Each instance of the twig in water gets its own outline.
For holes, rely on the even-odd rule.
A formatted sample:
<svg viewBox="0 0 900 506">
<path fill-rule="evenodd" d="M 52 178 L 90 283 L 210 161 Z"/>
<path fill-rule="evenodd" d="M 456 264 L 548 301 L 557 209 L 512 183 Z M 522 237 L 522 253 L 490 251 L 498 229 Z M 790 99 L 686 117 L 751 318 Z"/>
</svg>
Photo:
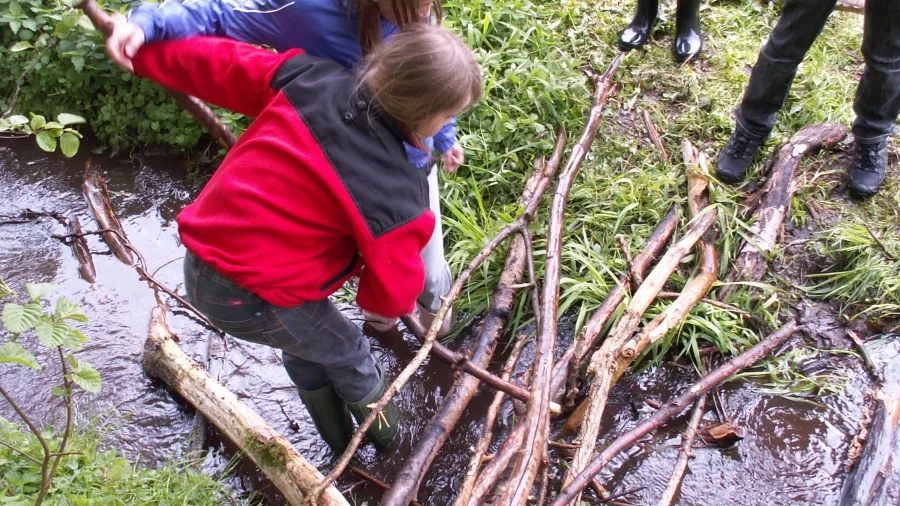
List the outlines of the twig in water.
<svg viewBox="0 0 900 506">
<path fill-rule="evenodd" d="M 878 386 L 883 386 L 885 382 L 883 375 L 878 369 L 867 349 L 857 333 L 849 329 L 847 333 L 850 338 L 861 354 L 861 358 L 867 369 Z"/>
<path fill-rule="evenodd" d="M 682 444 L 671 476 L 659 502 L 659 506 L 669 506 L 674 502 L 676 494 L 681 484 L 688 465 L 688 460 L 693 457 L 692 450 L 693 443 L 697 433 L 699 424 L 703 416 L 706 404 L 706 396 L 704 395 L 697 400 L 687 427 L 682 435 Z"/>
<path fill-rule="evenodd" d="M 647 487 L 638 487 L 633 489 L 629 490 L 616 494 L 610 496 L 602 499 L 599 503 L 602 504 L 609 503 L 617 499 L 634 494 L 641 491 Z"/>
<path fill-rule="evenodd" d="M 357 467 L 351 467 L 350 471 L 360 477 L 372 483 L 380 488 L 385 491 L 390 490 L 390 486 L 385 483 L 377 478 Z M 414 498 L 409 504 L 413 506 L 421 506 Z"/>
</svg>

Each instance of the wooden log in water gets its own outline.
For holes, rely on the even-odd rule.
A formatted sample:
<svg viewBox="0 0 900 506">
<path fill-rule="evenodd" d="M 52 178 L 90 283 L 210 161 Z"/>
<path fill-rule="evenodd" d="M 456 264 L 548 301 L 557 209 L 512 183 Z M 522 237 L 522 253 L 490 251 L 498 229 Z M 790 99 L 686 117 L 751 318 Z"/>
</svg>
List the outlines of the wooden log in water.
<svg viewBox="0 0 900 506">
<path fill-rule="evenodd" d="M 894 458 L 900 455 L 900 438 L 898 438 L 898 427 L 900 427 L 900 392 L 895 387 L 890 394 L 882 387 L 872 396 L 875 404 L 871 422 L 868 427 L 863 428 L 865 440 L 860 454 L 853 464 L 850 473 L 843 483 L 839 506 L 876 506 L 896 504 L 897 497 L 888 498 L 888 490 L 900 488 L 900 467 L 894 462 Z"/>
<path fill-rule="evenodd" d="M 79 264 L 79 275 L 86 281 L 90 283 L 96 282 L 96 271 L 88 244 L 82 230 L 80 222 L 76 216 L 68 219 L 66 224 L 68 234 L 72 236 L 70 245 L 74 255 Z"/>
<path fill-rule="evenodd" d="M 125 233 L 116 215 L 112 209 L 106 185 L 98 171 L 91 168 L 91 162 L 88 158 L 82 189 L 84 197 L 99 228 L 106 231 L 101 236 L 110 248 L 114 256 L 128 266 L 134 266 L 134 258 L 125 241 Z"/>
<path fill-rule="evenodd" d="M 234 394 L 210 376 L 204 368 L 185 354 L 174 341 L 167 320 L 165 308 L 158 305 L 151 311 L 150 330 L 144 349 L 142 364 L 145 371 L 151 377 L 162 380 L 198 410 L 255 463 L 284 496 L 288 503 L 294 506 L 308 504 L 309 491 L 324 478 L 320 472 L 293 448 L 290 442 L 275 430 L 255 412 L 239 401 Z M 319 497 L 317 504 L 324 506 L 350 506 L 335 487 L 327 486 Z"/>
</svg>

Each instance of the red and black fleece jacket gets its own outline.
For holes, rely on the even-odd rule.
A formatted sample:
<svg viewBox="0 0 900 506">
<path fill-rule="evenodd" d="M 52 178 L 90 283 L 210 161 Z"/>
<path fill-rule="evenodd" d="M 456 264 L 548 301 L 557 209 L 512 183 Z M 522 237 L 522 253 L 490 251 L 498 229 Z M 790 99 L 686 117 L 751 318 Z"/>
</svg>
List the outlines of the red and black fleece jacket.
<svg viewBox="0 0 900 506">
<path fill-rule="evenodd" d="M 426 173 L 409 164 L 402 141 L 409 139 L 399 124 L 370 102 L 349 73 L 341 65 L 296 50 L 280 54 L 226 39 L 202 37 L 144 45 L 133 60 L 136 73 L 166 86 L 227 109 L 255 118 L 194 202 L 177 215 L 180 237 L 186 248 L 224 276 L 276 306 L 290 307 L 329 296 L 354 274 L 360 272 L 357 301 L 361 308 L 392 318 L 412 311 L 424 285 L 424 265 L 420 254 L 434 231 L 435 215 L 429 210 Z"/>
</svg>

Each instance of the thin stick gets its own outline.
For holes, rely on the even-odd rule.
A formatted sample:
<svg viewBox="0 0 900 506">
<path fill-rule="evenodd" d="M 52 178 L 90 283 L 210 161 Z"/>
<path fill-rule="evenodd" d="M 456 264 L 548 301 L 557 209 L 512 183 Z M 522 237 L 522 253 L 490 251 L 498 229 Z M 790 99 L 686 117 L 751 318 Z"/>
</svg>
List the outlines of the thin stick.
<svg viewBox="0 0 900 506">
<path fill-rule="evenodd" d="M 521 449 L 525 431 L 525 425 L 521 424 L 515 427 L 479 476 L 467 506 L 481 506 L 485 504 L 487 495 L 491 493 L 500 477 L 514 457 Z"/>
<path fill-rule="evenodd" d="M 504 400 L 504 394 L 501 390 L 496 392 L 487 412 L 483 426 L 482 435 L 469 462 L 465 478 L 453 506 L 463 506 L 468 503 L 475 486 L 478 472 L 489 448 L 493 435 L 493 428 Z M 527 335 L 520 333 L 504 365 L 502 372 L 502 379 L 509 381 L 513 370 L 527 341 Z"/>
<path fill-rule="evenodd" d="M 68 369 L 62 346 L 58 346 L 57 349 L 61 365 L 61 371 L 64 387 L 69 394 L 65 396 L 66 412 L 66 424 L 61 443 L 55 455 L 55 459 L 48 475 L 48 482 L 45 487 L 42 487 L 42 493 L 49 491 L 50 483 L 55 475 L 57 469 L 63 456 L 66 455 L 65 450 L 72 429 L 72 425 L 74 417 L 73 413 L 72 394 L 72 385 L 68 378 Z"/>
<path fill-rule="evenodd" d="M 667 164 L 669 163 L 669 156 L 661 139 L 660 135 L 653 122 L 650 113 L 645 108 L 642 112 L 642 117 L 648 131 L 648 135 L 652 143 L 658 151 L 662 163 Z"/>
<path fill-rule="evenodd" d="M 618 234 L 614 237 L 618 240 L 626 262 L 626 273 L 629 279 L 633 291 L 636 291 L 639 286 L 644 281 L 635 268 L 632 256 L 630 250 L 630 244 L 623 234 Z"/>
<path fill-rule="evenodd" d="M 693 442 L 697 434 L 699 424 L 702 418 L 706 404 L 706 395 L 699 398 L 696 402 L 688 425 L 682 435 L 682 444 L 673 471 L 666 488 L 658 504 L 660 506 L 670 506 L 675 501 L 675 495 L 680 487 L 682 481 L 688 466 L 688 460 L 693 457 L 692 450 Z"/>
<path fill-rule="evenodd" d="M 598 473 L 617 455 L 634 444 L 640 439 L 678 415 L 689 405 L 703 395 L 707 394 L 712 388 L 728 379 L 736 373 L 754 364 L 762 358 L 770 354 L 794 334 L 797 329 L 796 320 L 791 320 L 759 343 L 705 376 L 677 398 L 668 402 L 664 407 L 626 433 L 615 440 L 572 481 L 558 495 L 551 506 L 563 506 L 569 504 L 588 483 L 590 479 Z"/>
<path fill-rule="evenodd" d="M 357 467 L 351 467 L 350 471 L 360 477 L 374 484 L 383 490 L 388 491 L 392 488 L 389 485 L 368 473 Z M 415 506 L 422 506 L 414 499 L 409 502 L 410 505 Z"/>
<path fill-rule="evenodd" d="M 884 377 L 875 364 L 871 356 L 857 333 L 849 329 L 847 333 L 860 353 L 862 361 L 878 386 L 882 386 L 886 383 Z"/>
<path fill-rule="evenodd" d="M 9 449 L 19 454 L 37 464 L 40 465 L 43 463 L 38 459 L 29 454 L 24 451 L 10 445 L 0 440 L 0 445 Z"/>
<path fill-rule="evenodd" d="M 517 456 L 509 487 L 499 503 L 506 506 L 525 506 L 537 475 L 541 457 L 545 450 L 548 433 L 551 396 L 550 388 L 557 328 L 561 265 L 561 250 L 566 204 L 569 192 L 598 131 L 605 105 L 613 88 L 612 79 L 625 53 L 619 53 L 604 74 L 594 79 L 595 92 L 594 101 L 582 136 L 573 147 L 568 161 L 560 177 L 551 207 L 546 252 L 544 283 L 541 304 L 543 312 L 536 339 L 536 353 L 533 365 L 532 388 L 532 399 L 528 402 L 526 415 L 522 423 L 526 428 L 522 450 Z"/>
<path fill-rule="evenodd" d="M 869 233 L 872 238 L 885 254 L 886 257 L 890 260 L 896 261 L 900 260 L 885 244 L 875 233 L 866 222 L 863 225 Z"/>
</svg>

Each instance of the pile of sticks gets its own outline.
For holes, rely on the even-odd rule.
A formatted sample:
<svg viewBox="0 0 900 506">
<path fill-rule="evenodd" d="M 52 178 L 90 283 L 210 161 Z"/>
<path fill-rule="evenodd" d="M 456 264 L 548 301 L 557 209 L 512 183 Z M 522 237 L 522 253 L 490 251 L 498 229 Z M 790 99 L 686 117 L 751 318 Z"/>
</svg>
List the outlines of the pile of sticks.
<svg viewBox="0 0 900 506">
<path fill-rule="evenodd" d="M 331 472 L 323 478 L 289 444 L 188 357 L 181 353 L 166 324 L 161 292 L 190 308 L 189 304 L 151 279 L 140 254 L 130 245 L 109 204 L 101 178 L 89 171 L 84 190 L 103 237 L 120 260 L 131 266 L 157 291 L 158 305 L 154 310 L 144 363 L 148 374 L 166 380 L 250 456 L 282 491 L 290 504 L 347 504 L 332 484 L 347 468 L 367 429 L 431 354 L 462 372 L 381 499 L 382 506 L 415 504 L 418 491 L 438 452 L 482 383 L 497 391 L 484 420 L 483 436 L 475 448 L 454 505 L 579 504 L 581 491 L 589 484 L 602 489 L 593 478 L 616 455 L 695 404 L 676 469 L 661 504 L 671 503 L 685 470 L 693 437 L 704 411 L 706 392 L 769 354 L 801 329 L 791 320 L 749 350 L 714 369 L 684 393 L 670 401 L 596 454 L 601 422 L 611 389 L 644 350 L 678 327 L 697 304 L 706 299 L 719 278 L 716 246 L 718 205 L 709 203 L 710 174 L 705 156 L 684 139 L 681 153 L 686 170 L 688 219 L 682 236 L 668 245 L 680 223 L 681 208 L 674 205 L 647 240 L 643 250 L 633 259 L 625 241 L 626 271 L 568 349 L 556 361 L 557 327 L 567 198 L 599 128 L 622 55 L 617 56 L 603 74 L 593 74 L 594 98 L 584 130 L 570 151 L 556 184 L 549 210 L 544 276 L 538 280 L 529 229 L 565 155 L 567 137 L 560 130 L 553 153 L 546 160 L 539 157 L 518 201 L 523 212 L 483 248 L 456 280 L 428 330 L 413 318 L 406 318 L 407 327 L 422 341 L 420 349 L 376 404 Z M 800 159 L 814 149 L 833 146 L 846 136 L 845 128 L 833 125 L 814 125 L 803 129 L 776 155 L 766 186 L 759 196 L 755 224 L 743 249 L 713 302 L 730 309 L 727 300 L 738 283 L 762 278 L 795 189 L 791 179 Z M 453 351 L 436 341 L 437 331 L 473 272 L 509 239 L 504 268 L 480 326 L 474 348 L 465 352 Z M 499 376 L 487 370 L 520 291 L 528 287 L 537 323 L 534 358 L 524 385 L 511 382 L 512 372 L 529 337 L 519 335 Z M 550 490 L 551 416 L 568 416 L 562 432 L 578 435 L 568 446 L 575 450 L 559 490 Z M 659 298 L 670 277 L 693 250 L 697 259 L 693 276 L 660 315 L 644 324 L 644 312 Z M 516 423 L 502 440 L 495 440 L 494 427 L 506 395 L 521 404 Z M 218 121 L 188 97 L 179 97 L 225 147 L 235 143 Z M 110 29 L 107 16 L 90 0 L 80 5 L 99 28 Z M 643 116 L 656 146 L 664 150 L 649 115 Z"/>
</svg>

